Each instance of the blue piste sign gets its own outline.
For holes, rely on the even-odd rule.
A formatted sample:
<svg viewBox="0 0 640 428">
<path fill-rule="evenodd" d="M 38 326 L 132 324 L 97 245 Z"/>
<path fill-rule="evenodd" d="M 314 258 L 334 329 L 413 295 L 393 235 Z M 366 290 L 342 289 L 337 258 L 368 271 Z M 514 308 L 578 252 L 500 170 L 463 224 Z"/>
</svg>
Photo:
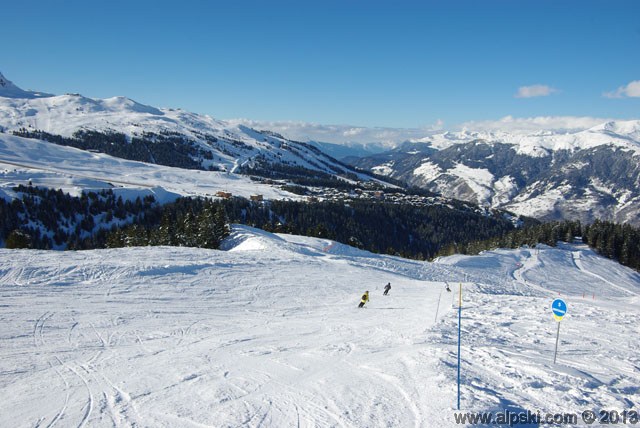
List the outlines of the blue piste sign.
<svg viewBox="0 0 640 428">
<path fill-rule="evenodd" d="M 567 306 L 565 302 L 561 299 L 555 299 L 552 303 L 551 307 L 552 311 L 554 317 L 557 322 L 557 333 L 555 346 L 554 359 L 554 365 L 556 362 L 558 347 L 560 327 L 560 322 L 567 313 Z"/>
<path fill-rule="evenodd" d="M 565 302 L 561 299 L 555 299 L 552 304 L 552 310 L 554 318 L 558 321 L 561 321 L 562 319 L 566 314 L 567 310 L 567 306 Z"/>
</svg>

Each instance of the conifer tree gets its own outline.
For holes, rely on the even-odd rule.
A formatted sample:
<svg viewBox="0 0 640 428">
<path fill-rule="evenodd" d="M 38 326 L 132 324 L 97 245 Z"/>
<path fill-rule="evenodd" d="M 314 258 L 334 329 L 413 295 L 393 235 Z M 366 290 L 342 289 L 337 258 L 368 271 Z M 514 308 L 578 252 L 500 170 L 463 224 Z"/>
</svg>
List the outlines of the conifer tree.
<svg viewBox="0 0 640 428">
<path fill-rule="evenodd" d="M 228 220 L 226 212 L 223 206 L 219 205 L 216 210 L 214 217 L 214 234 L 217 240 L 216 248 L 219 247 L 220 242 L 229 235 L 230 232 L 228 224 Z"/>
<path fill-rule="evenodd" d="M 198 217 L 197 221 L 198 225 L 197 240 L 198 246 L 204 248 L 218 248 L 218 237 L 216 236 L 215 223 L 215 216 L 213 204 L 210 201 L 206 203 Z"/>
<path fill-rule="evenodd" d="M 31 248 L 31 242 L 32 238 L 29 234 L 19 229 L 14 229 L 9 235 L 6 240 L 6 248 L 13 249 L 22 249 Z"/>
</svg>

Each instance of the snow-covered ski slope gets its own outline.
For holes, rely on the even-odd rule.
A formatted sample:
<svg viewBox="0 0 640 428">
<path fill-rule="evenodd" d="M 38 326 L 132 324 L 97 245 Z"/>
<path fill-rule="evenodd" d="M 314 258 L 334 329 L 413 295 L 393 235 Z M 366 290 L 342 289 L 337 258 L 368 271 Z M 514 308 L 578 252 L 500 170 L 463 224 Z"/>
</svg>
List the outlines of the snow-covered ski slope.
<svg viewBox="0 0 640 428">
<path fill-rule="evenodd" d="M 640 358 L 637 353 L 640 277 L 628 269 L 596 255 L 583 246 L 496 251 L 477 256 L 455 256 L 428 263 L 366 253 L 328 240 L 272 234 L 236 225 L 224 251 L 163 247 L 71 252 L 0 250 L 0 426 L 125 427 L 453 427 L 456 402 L 457 310 L 451 306 L 457 296 L 459 282 L 463 284 L 462 355 L 462 409 L 469 410 L 525 409 L 534 411 L 567 412 L 588 409 L 637 409 L 640 385 Z M 548 305 L 559 295 L 568 302 L 568 314 L 562 322 L 557 365 L 552 364 L 556 329 Z M 362 309 L 356 309 L 361 295 L 368 288 L 372 300 Z M 381 295 L 387 281 L 393 285 L 388 296 Z M 453 292 L 443 290 L 447 281 Z"/>
<path fill-rule="evenodd" d="M 127 160 L 99 153 L 95 153 L 36 140 L 23 138 L 0 133 L 0 198 L 4 193 L 12 195 L 11 189 L 19 184 L 25 185 L 30 182 L 35 186 L 60 189 L 71 194 L 78 195 L 84 191 L 93 191 L 103 189 L 111 189 L 124 197 L 134 197 L 152 194 L 162 203 L 173 200 L 179 196 L 206 196 L 213 197 L 219 191 L 231 192 L 235 195 L 247 198 L 253 194 L 261 194 L 267 199 L 296 199 L 300 197 L 272 186 L 255 182 L 245 176 L 223 172 L 216 172 L 184 169 Z"/>
</svg>

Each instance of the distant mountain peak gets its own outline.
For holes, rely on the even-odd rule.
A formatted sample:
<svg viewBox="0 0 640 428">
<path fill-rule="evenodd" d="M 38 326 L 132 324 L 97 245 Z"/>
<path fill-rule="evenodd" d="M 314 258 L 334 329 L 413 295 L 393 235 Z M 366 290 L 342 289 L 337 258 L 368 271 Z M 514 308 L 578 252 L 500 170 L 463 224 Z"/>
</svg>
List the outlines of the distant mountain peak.
<svg viewBox="0 0 640 428">
<path fill-rule="evenodd" d="M 0 72 L 0 97 L 11 98 L 41 98 L 54 96 L 50 94 L 31 91 L 26 91 L 17 86 L 13 82 L 8 79 Z"/>
<path fill-rule="evenodd" d="M 603 131 L 637 139 L 640 138 L 640 120 L 620 120 L 616 121 L 610 121 L 593 127 L 587 130 L 587 132 L 601 132 Z"/>
<path fill-rule="evenodd" d="M 9 80 L 0 72 L 0 87 L 4 90 L 22 90 L 19 88 Z"/>
</svg>

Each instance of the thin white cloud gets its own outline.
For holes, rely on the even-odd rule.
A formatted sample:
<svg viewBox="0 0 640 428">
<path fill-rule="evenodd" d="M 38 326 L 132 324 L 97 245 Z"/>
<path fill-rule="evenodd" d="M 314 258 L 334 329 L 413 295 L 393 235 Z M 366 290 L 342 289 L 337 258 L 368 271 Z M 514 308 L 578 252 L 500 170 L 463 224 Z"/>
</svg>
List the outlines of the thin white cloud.
<svg viewBox="0 0 640 428">
<path fill-rule="evenodd" d="M 503 132 L 515 134 L 562 133 L 572 133 L 582 131 L 617 119 L 583 116 L 558 116 L 514 117 L 509 115 L 495 120 L 469 121 L 443 129 L 443 122 L 439 120 L 431 126 L 422 128 L 398 128 L 364 127 L 345 125 L 325 125 L 313 123 L 285 121 L 258 121 L 246 119 L 233 119 L 226 122 L 231 125 L 244 125 L 260 130 L 270 130 L 281 134 L 290 139 L 301 141 L 312 141 L 325 142 L 349 146 L 354 144 L 373 145 L 385 147 L 393 147 L 405 141 L 428 141 L 432 136 L 449 131 L 457 131 L 497 133 Z"/>
<path fill-rule="evenodd" d="M 347 125 L 326 125 L 313 123 L 286 121 L 259 121 L 247 119 L 232 119 L 225 121 L 233 125 L 240 124 L 261 130 L 271 130 L 291 139 L 301 141 L 314 141 L 338 144 L 367 144 L 372 143 L 381 144 L 391 147 L 402 142 L 414 139 L 418 139 L 442 129 L 444 123 L 440 120 L 436 121 L 433 125 L 422 128 L 363 127 Z"/>
<path fill-rule="evenodd" d="M 635 80 L 624 86 L 619 87 L 617 90 L 603 93 L 603 96 L 607 98 L 617 98 L 636 97 L 640 97 L 640 80 Z"/>
<path fill-rule="evenodd" d="M 544 116 L 519 118 L 511 116 L 506 116 L 497 120 L 475 121 L 464 122 L 458 126 L 459 130 L 464 130 L 477 132 L 482 131 L 492 132 L 497 131 L 516 133 L 528 133 L 548 131 L 557 133 L 576 132 L 591 128 L 606 122 L 612 121 L 614 119 L 583 116 Z"/>
<path fill-rule="evenodd" d="M 516 98 L 524 98 L 541 97 L 548 96 L 559 91 L 558 90 L 547 85 L 535 84 L 537 85 L 525 86 L 519 87 L 517 93 L 513 96 Z"/>
</svg>

